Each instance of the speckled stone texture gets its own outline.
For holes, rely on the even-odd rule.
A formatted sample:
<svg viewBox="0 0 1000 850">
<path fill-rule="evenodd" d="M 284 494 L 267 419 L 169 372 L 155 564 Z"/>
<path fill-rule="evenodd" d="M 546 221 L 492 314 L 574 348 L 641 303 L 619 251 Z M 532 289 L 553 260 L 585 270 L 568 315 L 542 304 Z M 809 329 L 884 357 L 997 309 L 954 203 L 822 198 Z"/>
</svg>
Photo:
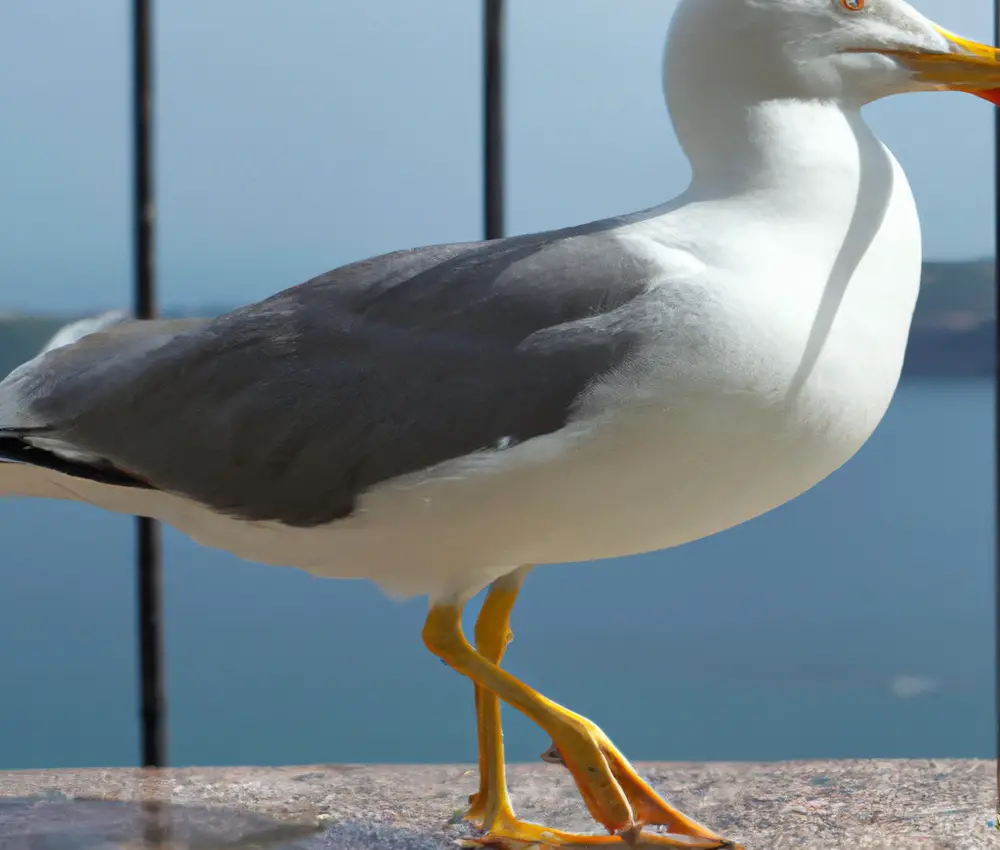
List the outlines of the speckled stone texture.
<svg viewBox="0 0 1000 850">
<path fill-rule="evenodd" d="M 475 832 L 457 816 L 477 783 L 476 772 L 467 766 L 325 766 L 271 768 L 192 768 L 158 771 L 115 769 L 0 773 L 0 849 L 5 850 L 261 850 L 443 850 Z M 765 764 L 642 764 L 637 766 L 656 788 L 683 810 L 753 850 L 791 848 L 935 848 L 950 850 L 1000 847 L 1000 835 L 990 828 L 995 806 L 995 766 L 991 761 L 914 761 L 816 762 Z M 554 765 L 513 765 L 509 785 L 521 816 L 564 829 L 596 832 L 565 770 Z"/>
</svg>

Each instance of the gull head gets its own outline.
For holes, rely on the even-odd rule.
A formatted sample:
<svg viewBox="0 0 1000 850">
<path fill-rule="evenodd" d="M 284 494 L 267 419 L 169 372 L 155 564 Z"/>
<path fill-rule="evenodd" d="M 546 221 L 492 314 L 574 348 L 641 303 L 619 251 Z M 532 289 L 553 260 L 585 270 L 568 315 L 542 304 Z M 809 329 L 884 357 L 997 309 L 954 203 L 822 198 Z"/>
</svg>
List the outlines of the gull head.
<svg viewBox="0 0 1000 850">
<path fill-rule="evenodd" d="M 668 91 L 678 83 L 690 88 L 692 83 L 715 98 L 729 94 L 740 99 L 769 100 L 783 98 L 835 101 L 855 107 L 889 95 L 928 90 L 952 90 L 973 93 L 1000 106 L 1000 52 L 995 48 L 960 37 L 929 20 L 904 0 L 682 0 L 672 23 L 665 60 Z"/>
</svg>

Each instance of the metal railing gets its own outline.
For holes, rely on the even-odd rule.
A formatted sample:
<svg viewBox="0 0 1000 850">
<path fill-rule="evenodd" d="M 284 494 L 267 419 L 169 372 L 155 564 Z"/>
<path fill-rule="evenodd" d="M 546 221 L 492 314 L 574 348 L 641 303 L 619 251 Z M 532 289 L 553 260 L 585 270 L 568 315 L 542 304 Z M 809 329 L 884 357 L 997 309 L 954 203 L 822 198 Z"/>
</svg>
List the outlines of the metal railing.
<svg viewBox="0 0 1000 850">
<path fill-rule="evenodd" d="M 995 553 L 994 604 L 995 654 L 994 663 L 995 689 L 995 749 L 997 757 L 997 798 L 995 827 L 1000 831 L 1000 497 L 1000 411 L 1000 371 L 994 367 L 994 393 L 995 415 L 994 429 L 995 451 L 995 476 L 994 499 L 996 515 L 995 520 L 995 544 L 998 548 Z M 995 185 L 994 189 L 995 217 L 995 304 L 1000 304 L 1000 108 L 995 112 L 994 143 Z M 994 0 L 994 42 L 1000 48 L 1000 0 Z M 996 342 L 997 364 L 1000 365 L 1000 337 Z"/>
<path fill-rule="evenodd" d="M 134 228 L 134 313 L 139 318 L 152 318 L 156 315 L 155 260 L 155 218 L 153 140 L 154 102 L 153 97 L 153 0 L 133 0 L 133 146 L 134 191 L 133 204 Z M 163 668 L 162 587 L 162 558 L 161 529 L 156 521 L 140 516 L 136 521 L 137 597 L 141 695 L 142 764 L 147 767 L 164 765 L 166 761 L 166 699 Z"/>
<path fill-rule="evenodd" d="M 134 314 L 141 319 L 156 316 L 155 213 L 153 141 L 154 115 L 154 10 L 152 0 L 132 0 L 134 191 Z M 136 558 L 141 699 L 141 760 L 144 767 L 163 767 L 167 760 L 167 706 L 163 652 L 162 581 L 162 545 L 160 524 L 147 518 L 137 518 Z M 483 0 L 483 73 L 484 103 L 483 152 L 484 234 L 487 240 L 504 236 L 504 63 L 506 0 Z"/>
</svg>

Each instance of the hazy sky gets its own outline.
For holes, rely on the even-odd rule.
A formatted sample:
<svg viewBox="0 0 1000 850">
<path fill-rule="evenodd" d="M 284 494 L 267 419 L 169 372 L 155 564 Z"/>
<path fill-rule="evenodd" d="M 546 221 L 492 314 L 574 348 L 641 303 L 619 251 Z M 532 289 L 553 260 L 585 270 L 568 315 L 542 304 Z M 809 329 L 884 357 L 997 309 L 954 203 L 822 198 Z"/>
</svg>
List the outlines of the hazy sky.
<svg viewBox="0 0 1000 850">
<path fill-rule="evenodd" d="M 158 178 L 162 301 L 172 304 L 227 303 L 254 300 L 345 262 L 397 248 L 481 236 L 479 1 L 460 0 L 159 0 L 158 7 Z M 128 6 L 125 0 L 2 0 L 0 18 L 0 309 L 60 310 L 128 305 L 129 268 Z M 688 175 L 661 102 L 659 70 L 662 39 L 675 0 L 510 0 L 509 227 L 513 233 L 567 224 L 656 204 L 682 190 Z M 928 257 L 978 256 L 992 251 L 992 107 L 968 95 L 938 94 L 897 98 L 869 108 L 871 121 L 908 170 L 921 209 Z M 991 0 L 916 0 L 921 9 L 952 30 L 983 40 L 990 39 Z"/>
</svg>

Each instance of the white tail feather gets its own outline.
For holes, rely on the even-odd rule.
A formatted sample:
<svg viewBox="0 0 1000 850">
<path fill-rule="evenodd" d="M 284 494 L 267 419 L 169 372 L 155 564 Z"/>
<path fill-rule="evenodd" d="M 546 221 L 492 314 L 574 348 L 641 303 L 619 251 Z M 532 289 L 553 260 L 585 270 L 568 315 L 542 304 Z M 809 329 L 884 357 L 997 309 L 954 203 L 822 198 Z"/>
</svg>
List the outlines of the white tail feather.
<svg viewBox="0 0 1000 850">
<path fill-rule="evenodd" d="M 96 316 L 84 318 L 61 327 L 44 346 L 38 354 L 42 354 L 76 342 L 84 337 L 129 320 L 129 314 L 119 310 L 115 310 Z"/>
<path fill-rule="evenodd" d="M 34 357 L 12 371 L 3 382 L 5 393 L 0 396 L 0 428 L 13 431 L 37 427 L 44 424 L 35 420 L 22 402 L 17 386 L 20 378 L 30 372 L 38 358 L 54 350 L 77 342 L 87 336 L 129 320 L 130 316 L 125 312 L 116 310 L 78 320 L 63 326 L 53 335 Z M 27 442 L 71 460 L 86 462 L 96 460 L 93 456 L 78 451 L 56 440 L 40 437 L 28 438 Z M 5 493 L 0 483 L 0 495 Z"/>
</svg>

